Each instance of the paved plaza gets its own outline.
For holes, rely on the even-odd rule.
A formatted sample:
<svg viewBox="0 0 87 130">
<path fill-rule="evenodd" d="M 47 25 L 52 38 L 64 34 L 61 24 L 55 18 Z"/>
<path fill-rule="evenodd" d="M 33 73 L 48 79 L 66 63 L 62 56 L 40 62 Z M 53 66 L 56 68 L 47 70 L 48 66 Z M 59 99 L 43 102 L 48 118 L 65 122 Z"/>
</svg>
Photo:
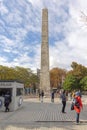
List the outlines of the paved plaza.
<svg viewBox="0 0 87 130">
<path fill-rule="evenodd" d="M 75 111 L 71 111 L 70 108 L 71 101 L 68 101 L 67 103 L 66 110 L 66 114 L 62 114 L 61 111 L 62 103 L 61 105 L 61 100 L 57 98 L 54 103 L 51 103 L 49 98 L 45 98 L 43 103 L 40 102 L 38 98 L 32 98 L 26 99 L 25 98 L 23 107 L 18 110 L 17 110 L 13 112 L 0 112 L 0 130 L 83 130 L 87 129 L 87 100 L 85 95 L 83 98 L 83 108 L 84 106 L 82 113 L 81 111 L 80 120 L 80 124 L 78 125 L 75 124 Z"/>
</svg>

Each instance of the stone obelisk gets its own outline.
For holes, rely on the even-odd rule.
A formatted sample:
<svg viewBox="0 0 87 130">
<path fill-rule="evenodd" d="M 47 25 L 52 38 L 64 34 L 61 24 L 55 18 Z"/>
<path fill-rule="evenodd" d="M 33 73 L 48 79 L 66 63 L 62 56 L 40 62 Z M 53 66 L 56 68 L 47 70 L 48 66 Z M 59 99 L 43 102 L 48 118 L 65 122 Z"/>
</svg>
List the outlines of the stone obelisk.
<svg viewBox="0 0 87 130">
<path fill-rule="evenodd" d="M 40 90 L 44 90 L 45 92 L 49 92 L 50 90 L 50 82 L 49 67 L 49 51 L 48 36 L 48 9 L 44 8 L 46 9 L 42 9 L 42 37 L 41 52 L 41 62 L 40 77 Z"/>
</svg>

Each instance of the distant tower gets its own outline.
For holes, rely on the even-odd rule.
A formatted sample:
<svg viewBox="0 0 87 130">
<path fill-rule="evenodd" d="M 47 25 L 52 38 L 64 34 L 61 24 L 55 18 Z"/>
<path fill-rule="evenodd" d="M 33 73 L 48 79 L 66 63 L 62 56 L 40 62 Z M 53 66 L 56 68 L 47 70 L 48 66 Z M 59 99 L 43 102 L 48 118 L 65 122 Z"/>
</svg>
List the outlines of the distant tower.
<svg viewBox="0 0 87 130">
<path fill-rule="evenodd" d="M 42 9 L 42 37 L 41 52 L 41 63 L 40 78 L 40 89 L 46 91 L 44 92 L 48 92 L 50 89 L 50 82 L 49 67 L 49 52 L 48 37 L 48 9 Z"/>
</svg>

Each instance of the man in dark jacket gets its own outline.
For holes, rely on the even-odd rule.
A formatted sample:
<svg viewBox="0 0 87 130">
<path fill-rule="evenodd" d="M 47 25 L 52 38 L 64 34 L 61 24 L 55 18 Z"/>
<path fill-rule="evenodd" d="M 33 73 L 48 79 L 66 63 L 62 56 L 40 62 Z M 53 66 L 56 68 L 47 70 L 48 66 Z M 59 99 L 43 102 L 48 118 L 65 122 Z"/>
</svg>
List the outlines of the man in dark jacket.
<svg viewBox="0 0 87 130">
<path fill-rule="evenodd" d="M 61 95 L 62 103 L 63 107 L 62 105 L 62 113 L 67 113 L 65 112 L 66 102 L 66 94 L 65 90 L 64 90 Z"/>
<path fill-rule="evenodd" d="M 9 105 L 11 101 L 11 96 L 9 92 L 7 92 L 4 97 L 4 100 L 5 112 L 9 111 Z"/>
</svg>

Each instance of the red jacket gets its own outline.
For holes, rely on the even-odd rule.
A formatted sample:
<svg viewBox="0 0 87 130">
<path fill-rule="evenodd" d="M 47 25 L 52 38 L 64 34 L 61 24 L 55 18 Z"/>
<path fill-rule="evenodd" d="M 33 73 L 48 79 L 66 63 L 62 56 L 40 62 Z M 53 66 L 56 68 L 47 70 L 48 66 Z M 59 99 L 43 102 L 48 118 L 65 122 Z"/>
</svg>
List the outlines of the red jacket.
<svg viewBox="0 0 87 130">
<path fill-rule="evenodd" d="M 74 107 L 74 110 L 78 113 L 80 113 L 83 106 L 81 99 L 81 97 L 79 96 L 75 96 L 76 100 L 79 102 L 80 106 L 78 109 L 75 105 Z"/>
</svg>

